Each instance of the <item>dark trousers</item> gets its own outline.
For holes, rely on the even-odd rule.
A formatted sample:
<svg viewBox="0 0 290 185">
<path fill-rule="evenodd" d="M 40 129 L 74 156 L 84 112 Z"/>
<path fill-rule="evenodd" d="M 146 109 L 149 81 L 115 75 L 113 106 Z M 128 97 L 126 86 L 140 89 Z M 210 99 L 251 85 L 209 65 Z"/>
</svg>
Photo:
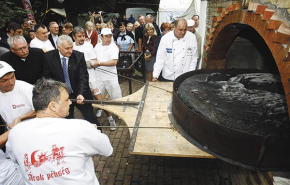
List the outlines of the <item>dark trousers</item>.
<svg viewBox="0 0 290 185">
<path fill-rule="evenodd" d="M 94 114 L 92 105 L 90 103 L 86 103 L 82 105 L 78 104 L 75 102 L 74 102 L 70 105 L 69 114 L 66 118 L 69 119 L 73 119 L 74 117 L 74 107 L 77 107 L 79 109 L 83 116 L 85 120 L 89 121 L 88 122 L 96 124 L 97 126 L 101 126 L 96 117 Z M 72 94 L 72 98 L 70 94 L 70 98 L 72 99 L 76 99 L 75 98 Z M 100 130 L 101 130 L 101 128 L 97 128 Z"/>
<path fill-rule="evenodd" d="M 165 79 L 162 75 L 162 72 L 161 72 L 158 78 L 158 81 L 167 82 L 175 82 L 172 80 Z"/>
</svg>

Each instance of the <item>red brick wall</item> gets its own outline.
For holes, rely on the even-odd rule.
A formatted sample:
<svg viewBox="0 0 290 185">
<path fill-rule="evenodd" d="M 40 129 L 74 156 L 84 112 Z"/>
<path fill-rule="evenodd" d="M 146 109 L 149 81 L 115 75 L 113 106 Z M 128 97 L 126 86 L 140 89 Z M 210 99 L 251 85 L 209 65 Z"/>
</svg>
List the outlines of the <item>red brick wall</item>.
<svg viewBox="0 0 290 185">
<path fill-rule="evenodd" d="M 253 27 L 265 41 L 273 56 L 280 73 L 288 105 L 288 111 L 290 104 L 290 25 L 286 18 L 276 9 L 272 9 L 266 5 L 251 1 L 249 3 L 247 9 L 244 9 L 239 1 L 229 1 L 225 2 L 209 2 L 208 7 L 207 28 L 205 41 L 202 68 L 224 68 L 226 60 L 224 60 L 227 50 L 237 34 L 239 33 L 240 27 L 239 25 L 247 25 Z M 279 5 L 290 9 L 290 1 L 283 1 L 275 0 L 275 3 L 281 2 Z M 274 2 L 274 0 L 266 0 L 270 3 Z"/>
</svg>

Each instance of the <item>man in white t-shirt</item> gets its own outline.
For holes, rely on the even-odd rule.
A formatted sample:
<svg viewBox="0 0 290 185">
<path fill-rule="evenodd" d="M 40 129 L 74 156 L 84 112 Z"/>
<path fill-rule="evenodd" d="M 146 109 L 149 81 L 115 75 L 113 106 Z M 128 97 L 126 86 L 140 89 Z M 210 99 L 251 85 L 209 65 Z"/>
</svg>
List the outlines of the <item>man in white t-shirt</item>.
<svg viewBox="0 0 290 185">
<path fill-rule="evenodd" d="M 33 86 L 23 81 L 16 80 L 14 70 L 10 65 L 3 61 L 0 61 L 0 114 L 3 119 L 6 123 L 9 128 L 11 128 L 18 123 L 25 119 L 27 119 L 35 116 L 34 108 L 32 104 L 32 92 Z"/>
<path fill-rule="evenodd" d="M 30 47 L 33 48 L 38 48 L 42 49 L 45 53 L 47 52 L 55 49 L 48 38 L 48 31 L 45 25 L 39 24 L 40 25 L 36 25 L 35 30 L 36 36 L 30 43 Z"/>
<path fill-rule="evenodd" d="M 103 97 L 99 89 L 97 82 L 97 77 L 96 72 L 94 68 L 97 67 L 98 63 L 96 59 L 96 57 L 92 44 L 89 42 L 85 41 L 85 32 L 83 28 L 78 26 L 73 29 L 72 34 L 75 41 L 73 45 L 73 49 L 80 52 L 83 52 L 87 64 L 87 68 L 89 75 L 89 83 L 90 89 L 94 97 L 98 100 L 103 100 Z M 108 115 L 108 119 L 111 127 L 110 130 L 115 130 L 116 128 L 115 120 L 113 119 L 112 114 L 106 111 L 104 112 Z"/>
<path fill-rule="evenodd" d="M 94 49 L 97 59 L 99 68 L 96 68 L 97 80 L 97 82 L 103 96 L 104 96 L 105 91 L 106 89 L 109 94 L 111 99 L 115 99 L 123 97 L 122 96 L 122 94 L 120 86 L 118 81 L 117 70 L 116 65 L 118 61 L 119 50 L 115 43 L 113 42 L 112 41 L 112 34 L 111 29 L 107 28 L 103 28 L 101 31 L 101 35 L 102 43 L 98 43 L 95 47 Z"/>
<path fill-rule="evenodd" d="M 11 159 L 7 159 L 5 154 L 2 150 L 1 148 L 4 146 L 8 139 L 9 130 L 1 135 L 0 136 L 0 184 L 3 185 L 23 185 L 24 183 L 24 181 L 19 169 L 19 165 L 13 163 Z"/>
<path fill-rule="evenodd" d="M 72 102 L 70 101 L 68 91 L 69 89 L 67 85 L 61 82 L 52 80 L 41 79 L 36 84 L 33 90 L 33 103 L 36 113 L 36 118 L 25 121 L 11 129 L 6 146 L 7 151 L 12 161 L 19 164 L 20 170 L 26 184 L 35 184 L 48 185 L 62 184 L 77 185 L 81 184 L 92 185 L 98 185 L 99 183 L 96 177 L 92 155 L 99 155 L 110 156 L 113 151 L 109 138 L 98 130 L 96 125 L 84 120 L 76 119 L 64 119 L 69 113 L 69 108 Z"/>
</svg>

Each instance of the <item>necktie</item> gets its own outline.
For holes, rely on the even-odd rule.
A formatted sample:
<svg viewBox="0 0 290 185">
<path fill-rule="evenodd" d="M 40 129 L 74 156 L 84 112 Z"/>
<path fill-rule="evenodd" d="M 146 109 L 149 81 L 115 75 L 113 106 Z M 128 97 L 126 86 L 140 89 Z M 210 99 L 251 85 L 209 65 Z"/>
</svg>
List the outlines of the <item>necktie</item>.
<svg viewBox="0 0 290 185">
<path fill-rule="evenodd" d="M 73 93 L 73 92 L 70 81 L 68 72 L 66 62 L 66 60 L 63 56 L 62 61 L 63 67 L 63 71 L 65 82 L 68 86 L 69 88 L 69 94 Z"/>
</svg>

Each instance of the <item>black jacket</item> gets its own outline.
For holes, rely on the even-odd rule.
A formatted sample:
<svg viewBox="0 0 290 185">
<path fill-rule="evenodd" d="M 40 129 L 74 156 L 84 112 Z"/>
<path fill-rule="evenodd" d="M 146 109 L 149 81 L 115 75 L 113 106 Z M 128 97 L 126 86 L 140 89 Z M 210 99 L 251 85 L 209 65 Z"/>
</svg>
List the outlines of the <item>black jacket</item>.
<svg viewBox="0 0 290 185">
<path fill-rule="evenodd" d="M 53 40 L 51 32 L 48 37 L 48 38 L 55 49 L 57 49 L 57 48 Z"/>
<path fill-rule="evenodd" d="M 15 71 L 15 73 L 16 79 L 24 81 L 31 84 L 35 84 L 38 79 L 42 77 L 44 58 L 44 54 L 43 50 L 36 48 L 29 48 L 29 54 L 25 60 L 24 62 L 19 56 L 10 51 L 6 53 L 1 56 L 1 60 L 6 62 L 12 66 Z"/>
<path fill-rule="evenodd" d="M 92 99 L 92 95 L 90 91 L 88 79 L 89 77 L 85 60 L 83 52 L 79 52 L 74 50 L 72 54 L 69 58 L 68 67 L 68 71 L 71 85 L 74 92 L 75 97 L 79 95 L 83 95 L 85 99 Z M 48 78 L 50 78 L 65 83 L 65 81 L 61 62 L 59 52 L 57 49 L 45 53 L 45 58 L 43 72 L 43 77 Z"/>
</svg>

